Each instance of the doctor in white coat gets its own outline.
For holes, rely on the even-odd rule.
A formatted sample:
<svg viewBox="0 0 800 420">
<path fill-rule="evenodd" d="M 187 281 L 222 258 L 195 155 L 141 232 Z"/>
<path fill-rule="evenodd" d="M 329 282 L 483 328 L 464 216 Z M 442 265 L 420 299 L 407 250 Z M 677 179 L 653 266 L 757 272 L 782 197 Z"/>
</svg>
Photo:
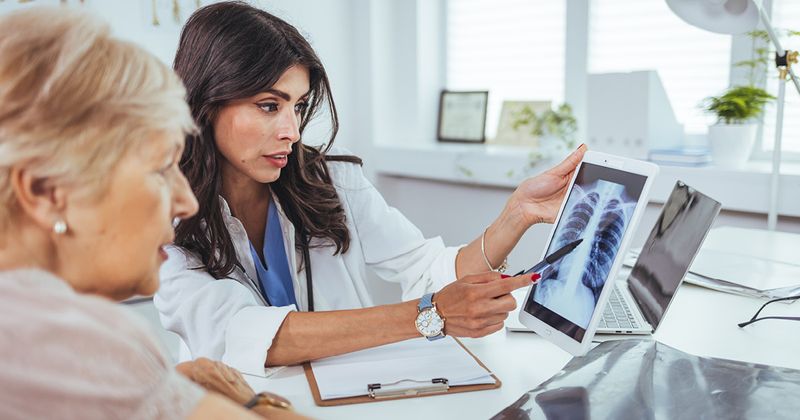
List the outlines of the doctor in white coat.
<svg viewBox="0 0 800 420">
<path fill-rule="evenodd" d="M 220 359 L 246 373 L 263 374 L 265 366 L 293 364 L 421 336 L 434 340 L 445 335 L 479 337 L 502 329 L 504 319 L 516 306 L 510 291 L 531 284 L 538 276 L 503 278 L 498 269 L 526 230 L 535 223 L 553 222 L 569 181 L 586 148 L 582 145 L 561 164 L 521 184 L 510 197 L 501 215 L 470 244 L 460 247 L 446 247 L 440 238 L 426 239 L 414 225 L 386 202 L 361 172 L 360 159 L 331 148 L 338 124 L 325 69 L 306 40 L 291 25 L 261 10 L 239 3 L 217 3 L 196 11 L 183 29 L 174 67 L 186 84 L 188 101 L 201 132 L 188 138 L 181 165 L 201 205 L 197 215 L 178 224 L 175 243 L 161 271 L 161 287 L 154 300 L 164 326 L 182 336 L 194 356 Z M 326 104 L 334 129 L 326 149 L 305 146 L 299 139 L 308 121 Z M 402 286 L 403 303 L 375 306 L 366 286 L 369 272 Z"/>
</svg>

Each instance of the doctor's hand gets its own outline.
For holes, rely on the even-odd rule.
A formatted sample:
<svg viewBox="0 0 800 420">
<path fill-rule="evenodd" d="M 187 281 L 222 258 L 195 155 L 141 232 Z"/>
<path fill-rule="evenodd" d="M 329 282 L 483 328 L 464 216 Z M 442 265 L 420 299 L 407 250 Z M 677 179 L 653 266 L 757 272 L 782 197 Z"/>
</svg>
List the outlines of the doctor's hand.
<svg viewBox="0 0 800 420">
<path fill-rule="evenodd" d="M 587 147 L 582 144 L 562 162 L 554 167 L 536 176 L 523 181 L 514 192 L 508 202 L 505 210 L 528 226 L 538 223 L 553 223 L 563 200 L 568 186 L 574 171 L 582 159 Z"/>
<path fill-rule="evenodd" d="M 516 302 L 511 292 L 517 289 L 528 286 L 540 278 L 538 274 L 528 274 L 515 277 L 502 278 L 502 274 L 495 272 L 486 272 L 466 276 L 446 286 L 442 290 L 435 294 L 433 299 L 438 311 L 445 319 L 445 334 L 460 337 L 482 337 L 502 329 L 509 312 L 513 311 L 516 307 Z"/>
</svg>

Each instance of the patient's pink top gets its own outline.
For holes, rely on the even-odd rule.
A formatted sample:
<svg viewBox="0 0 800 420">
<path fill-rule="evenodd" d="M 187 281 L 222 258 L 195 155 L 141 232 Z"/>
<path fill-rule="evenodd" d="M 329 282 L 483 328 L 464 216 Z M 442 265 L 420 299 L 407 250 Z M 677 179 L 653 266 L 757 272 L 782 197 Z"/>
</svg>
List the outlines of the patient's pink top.
<svg viewBox="0 0 800 420">
<path fill-rule="evenodd" d="M 0 271 L 0 419 L 29 419 L 48 418 L 71 419 L 162 419 L 183 418 L 192 412 L 204 395 L 204 391 L 177 373 L 144 322 L 109 300 L 75 293 L 67 283 L 41 270 Z"/>
</svg>

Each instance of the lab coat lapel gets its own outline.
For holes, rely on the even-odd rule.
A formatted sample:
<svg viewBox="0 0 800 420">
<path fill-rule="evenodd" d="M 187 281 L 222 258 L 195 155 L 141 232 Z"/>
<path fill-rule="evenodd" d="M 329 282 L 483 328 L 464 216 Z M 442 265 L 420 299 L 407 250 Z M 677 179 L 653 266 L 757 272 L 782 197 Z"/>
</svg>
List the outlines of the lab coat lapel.
<svg viewBox="0 0 800 420">
<path fill-rule="evenodd" d="M 255 266 L 249 246 L 249 240 L 242 224 L 236 217 L 232 216 L 230 209 L 225 199 L 221 196 L 219 196 L 222 208 L 224 222 L 231 237 L 235 252 L 239 261 L 242 265 L 246 276 L 253 289 L 262 301 L 264 300 L 259 291 L 260 287 L 256 283 L 258 279 Z"/>
</svg>

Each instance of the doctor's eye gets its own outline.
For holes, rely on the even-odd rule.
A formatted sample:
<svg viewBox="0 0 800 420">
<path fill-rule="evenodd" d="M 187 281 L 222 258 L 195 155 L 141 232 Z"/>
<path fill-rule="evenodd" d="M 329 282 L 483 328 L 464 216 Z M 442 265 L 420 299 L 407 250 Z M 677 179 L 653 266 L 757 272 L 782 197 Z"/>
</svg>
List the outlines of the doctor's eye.
<svg viewBox="0 0 800 420">
<path fill-rule="evenodd" d="M 257 106 L 267 113 L 277 112 L 278 110 L 278 104 L 274 102 L 267 102 L 265 103 L 261 103 L 257 104 Z"/>
<path fill-rule="evenodd" d="M 294 108 L 296 113 L 298 114 L 302 114 L 308 109 L 309 105 L 309 104 L 305 102 L 301 102 L 296 104 Z"/>
</svg>

